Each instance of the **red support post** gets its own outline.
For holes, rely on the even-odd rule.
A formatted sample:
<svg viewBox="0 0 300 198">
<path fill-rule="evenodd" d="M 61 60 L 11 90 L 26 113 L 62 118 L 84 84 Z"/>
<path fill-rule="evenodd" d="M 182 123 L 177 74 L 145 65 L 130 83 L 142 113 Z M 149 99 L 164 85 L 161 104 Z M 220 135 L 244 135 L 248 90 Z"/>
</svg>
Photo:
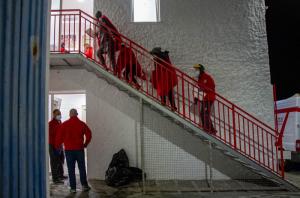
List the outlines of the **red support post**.
<svg viewBox="0 0 300 198">
<path fill-rule="evenodd" d="M 55 46 L 56 46 L 56 39 L 55 38 L 56 37 L 55 32 L 56 32 L 56 16 L 54 16 L 54 28 L 53 28 L 54 30 L 53 31 L 54 31 L 53 36 L 54 37 L 54 43 L 53 46 L 54 46 L 54 48 L 53 51 L 57 51 L 55 50 L 56 47 Z M 52 17 L 51 17 L 51 20 L 52 20 Z M 52 34 L 50 33 L 50 34 Z M 59 49 L 59 48 L 58 48 Z M 58 51 L 59 51 L 59 50 Z"/>
<path fill-rule="evenodd" d="M 185 98 L 184 83 L 184 76 L 182 72 L 182 98 L 183 112 L 183 117 L 186 118 L 185 109 Z"/>
<path fill-rule="evenodd" d="M 80 55 L 81 51 L 81 10 L 79 10 L 79 40 L 78 38 L 79 42 L 78 46 L 79 52 Z"/>
<path fill-rule="evenodd" d="M 130 80 L 129 80 L 131 84 L 133 81 L 133 71 L 132 56 L 133 51 L 132 48 L 132 44 L 130 41 L 129 46 L 129 52 L 128 53 L 130 57 L 129 56 L 130 70 Z"/>
<path fill-rule="evenodd" d="M 281 168 L 281 174 L 282 178 L 285 178 L 284 166 L 283 151 L 282 140 L 281 138 L 280 152 L 281 160 L 280 158 Z"/>
<path fill-rule="evenodd" d="M 232 107 L 232 114 L 233 126 L 234 140 L 234 148 L 236 149 L 237 148 L 236 143 L 236 137 L 237 139 L 236 135 L 236 131 L 235 116 L 235 109 L 233 104 Z"/>
<path fill-rule="evenodd" d="M 68 15 L 69 21 L 68 34 L 69 32 L 68 37 L 68 51 L 71 51 L 70 43 L 71 29 L 71 23 L 70 16 L 72 15 Z"/>
<path fill-rule="evenodd" d="M 275 125 L 275 130 L 278 135 L 278 123 L 277 108 L 277 97 L 276 90 L 276 86 L 277 85 L 273 84 L 273 92 L 274 106 L 274 117 L 275 121 L 274 119 Z"/>
</svg>

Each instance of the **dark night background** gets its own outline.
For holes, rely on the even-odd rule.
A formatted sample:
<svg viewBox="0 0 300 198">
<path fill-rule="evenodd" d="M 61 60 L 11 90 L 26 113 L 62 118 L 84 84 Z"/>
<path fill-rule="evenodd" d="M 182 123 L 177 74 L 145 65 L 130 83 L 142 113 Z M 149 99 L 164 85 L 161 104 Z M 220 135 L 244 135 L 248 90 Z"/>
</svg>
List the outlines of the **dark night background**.
<svg viewBox="0 0 300 198">
<path fill-rule="evenodd" d="M 266 12 L 267 37 L 268 39 L 269 53 L 271 77 L 271 83 L 276 85 L 277 89 L 277 99 L 279 100 L 287 98 L 292 96 L 296 93 L 300 93 L 300 21 L 300 0 L 265 0 L 266 5 L 268 8 Z"/>
</svg>

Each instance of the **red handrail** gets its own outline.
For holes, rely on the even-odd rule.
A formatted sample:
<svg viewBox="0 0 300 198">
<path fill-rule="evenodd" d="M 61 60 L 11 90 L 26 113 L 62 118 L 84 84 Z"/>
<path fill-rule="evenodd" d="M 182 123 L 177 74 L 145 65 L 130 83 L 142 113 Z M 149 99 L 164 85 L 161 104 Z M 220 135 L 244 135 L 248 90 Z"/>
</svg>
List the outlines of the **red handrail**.
<svg viewBox="0 0 300 198">
<path fill-rule="evenodd" d="M 92 56 L 88 58 L 116 75 L 122 80 L 132 84 L 134 77 L 134 73 L 138 74 L 138 64 L 140 64 L 147 77 L 144 79 L 138 79 L 140 85 L 133 84 L 143 93 L 158 102 L 163 101 L 152 84 L 151 74 L 154 68 L 165 74 L 175 74 L 178 82 L 173 88 L 172 98 L 177 107 L 176 109 L 172 108 L 171 104 L 166 104 L 167 107 L 172 109 L 176 113 L 196 126 L 203 129 L 203 124 L 201 120 L 210 119 L 202 115 L 200 105 L 194 105 L 195 89 L 197 98 L 202 97 L 206 94 L 201 90 L 210 90 L 204 87 L 199 87 L 197 81 L 171 64 L 159 58 L 154 59 L 148 50 L 121 34 L 111 29 L 104 24 L 99 24 L 96 19 L 81 10 L 74 9 L 72 10 L 51 10 L 51 32 L 50 30 L 51 53 L 78 53 L 85 56 L 84 48 L 84 44 L 89 44 L 90 47 L 98 48 L 98 44 L 105 47 L 107 52 L 105 56 L 103 55 L 101 61 L 97 55 L 97 49 Z M 283 159 L 279 157 L 282 152 L 275 144 L 278 137 L 275 130 L 255 117 L 226 99 L 216 92 L 216 99 L 211 113 L 212 123 L 218 132 L 214 136 L 245 156 L 278 175 L 284 176 L 279 170 L 278 165 Z M 120 57 L 120 54 L 121 42 L 126 46 L 125 51 L 134 54 L 135 60 L 130 56 L 129 73 L 125 70 L 124 76 L 119 72 L 115 62 L 117 55 L 125 61 L 127 57 Z M 98 30 L 101 28 L 102 33 L 113 37 L 109 37 L 111 43 L 99 41 L 93 38 L 86 33 L 87 29 Z M 59 45 L 62 39 L 69 41 L 64 44 L 66 49 L 61 50 Z M 173 81 L 173 77 L 171 80 L 165 80 L 161 82 L 168 86 Z M 56 30 L 58 25 L 63 27 L 64 33 Z M 212 130 L 209 126 L 208 133 Z M 125 78 L 130 75 L 129 79 Z M 73 39 L 71 43 L 69 39 Z"/>
</svg>

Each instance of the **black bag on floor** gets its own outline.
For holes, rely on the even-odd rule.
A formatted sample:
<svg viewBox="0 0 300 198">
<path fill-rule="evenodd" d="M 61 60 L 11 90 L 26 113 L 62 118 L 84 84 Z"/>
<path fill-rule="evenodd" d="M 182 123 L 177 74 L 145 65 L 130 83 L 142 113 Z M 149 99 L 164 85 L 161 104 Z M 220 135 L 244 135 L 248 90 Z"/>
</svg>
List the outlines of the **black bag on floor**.
<svg viewBox="0 0 300 198">
<path fill-rule="evenodd" d="M 129 167 L 129 161 L 126 152 L 122 149 L 117 153 L 113 155 L 113 158 L 106 172 L 105 176 L 105 180 L 106 184 L 110 186 L 117 187 L 128 184 L 131 182 L 136 181 L 141 181 L 142 179 L 142 170 L 138 168 L 133 167 Z"/>
<path fill-rule="evenodd" d="M 114 167 L 129 167 L 129 160 L 127 155 L 124 149 L 121 149 L 119 152 L 114 154 L 112 160 L 109 165 L 109 168 Z"/>
<path fill-rule="evenodd" d="M 129 167 L 130 173 L 131 171 L 131 176 L 133 180 L 131 181 L 137 181 L 135 182 L 140 181 L 142 180 L 142 174 L 143 174 L 141 169 L 134 167 Z"/>
<path fill-rule="evenodd" d="M 112 167 L 113 168 L 109 168 L 106 172 L 105 180 L 106 184 L 110 186 L 117 187 L 125 185 L 130 183 L 131 181 L 131 174 L 128 168 L 124 168 Z"/>
</svg>

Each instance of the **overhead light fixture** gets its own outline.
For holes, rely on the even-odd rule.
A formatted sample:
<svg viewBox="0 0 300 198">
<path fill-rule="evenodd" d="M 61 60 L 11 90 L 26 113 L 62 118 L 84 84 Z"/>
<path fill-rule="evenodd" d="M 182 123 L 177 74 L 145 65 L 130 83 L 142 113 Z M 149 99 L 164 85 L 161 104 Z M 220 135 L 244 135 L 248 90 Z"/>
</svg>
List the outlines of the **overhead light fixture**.
<svg viewBox="0 0 300 198">
<path fill-rule="evenodd" d="M 86 0 L 76 0 L 81 3 L 85 1 Z"/>
</svg>

